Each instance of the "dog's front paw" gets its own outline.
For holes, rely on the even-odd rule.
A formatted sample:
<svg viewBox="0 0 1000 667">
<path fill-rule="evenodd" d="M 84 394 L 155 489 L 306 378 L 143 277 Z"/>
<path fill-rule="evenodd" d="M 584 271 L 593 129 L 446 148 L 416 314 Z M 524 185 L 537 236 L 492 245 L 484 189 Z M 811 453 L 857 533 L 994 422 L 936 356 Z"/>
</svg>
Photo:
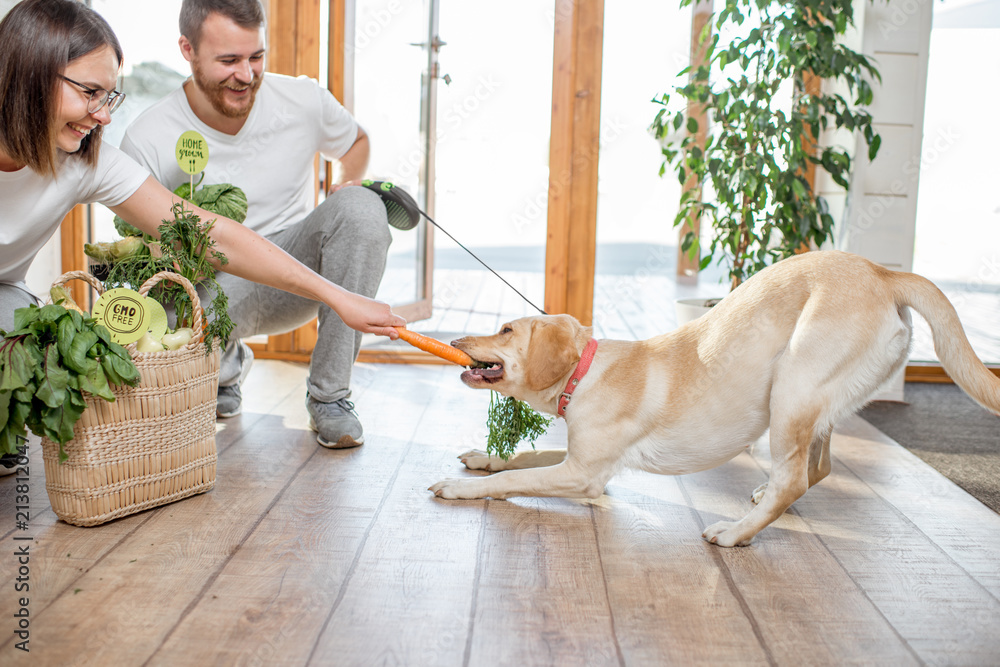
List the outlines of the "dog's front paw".
<svg viewBox="0 0 1000 667">
<path fill-rule="evenodd" d="M 736 530 L 737 522 L 730 522 L 720 521 L 706 528 L 702 535 L 704 539 L 713 544 L 724 547 L 745 546 L 749 545 L 752 538 L 741 539 Z"/>
<path fill-rule="evenodd" d="M 491 457 L 486 452 L 479 450 L 471 450 L 459 456 L 460 461 L 470 470 L 479 470 L 491 472 L 501 469 L 502 460 L 497 457 Z"/>
<path fill-rule="evenodd" d="M 768 485 L 766 482 L 758 487 L 754 490 L 751 496 L 751 501 L 756 505 L 760 503 L 763 498 Z"/>
<path fill-rule="evenodd" d="M 451 500 L 460 499 L 474 499 L 482 497 L 470 482 L 474 482 L 476 480 L 446 479 L 435 484 L 428 489 L 437 497 Z"/>
</svg>

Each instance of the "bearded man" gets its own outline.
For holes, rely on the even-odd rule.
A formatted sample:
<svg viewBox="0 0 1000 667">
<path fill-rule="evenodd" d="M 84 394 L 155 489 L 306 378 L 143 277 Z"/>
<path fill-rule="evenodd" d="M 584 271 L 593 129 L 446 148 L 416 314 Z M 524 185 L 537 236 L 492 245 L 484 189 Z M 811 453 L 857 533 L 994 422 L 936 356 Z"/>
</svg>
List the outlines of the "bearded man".
<svg viewBox="0 0 1000 667">
<path fill-rule="evenodd" d="M 306 77 L 294 78 L 265 72 L 266 45 L 265 12 L 259 0 L 184 0 L 180 16 L 180 51 L 191 66 L 192 76 L 179 88 L 141 114 L 126 131 L 121 147 L 171 190 L 190 179 L 175 160 L 175 146 L 182 132 L 195 129 L 208 141 L 209 159 L 201 186 L 228 182 L 242 189 L 248 197 L 248 215 L 244 223 L 329 280 L 353 292 L 374 297 L 381 280 L 391 239 L 384 205 L 375 193 L 363 187 L 349 187 L 364 177 L 369 158 L 369 137 L 330 92 Z M 286 333 L 319 316 L 318 339 L 311 358 L 306 403 L 319 444 L 336 449 L 364 444 L 363 429 L 350 398 L 350 379 L 362 338 L 326 306 L 220 272 L 218 281 L 228 297 L 231 318 L 236 324 L 233 340 L 223 355 L 217 413 L 222 419 L 241 413 L 241 384 L 253 362 L 250 348 L 238 339 L 254 335 Z M 329 188 L 327 199 L 314 208 L 314 158 L 316 153 L 340 162 L 340 183 Z"/>
</svg>

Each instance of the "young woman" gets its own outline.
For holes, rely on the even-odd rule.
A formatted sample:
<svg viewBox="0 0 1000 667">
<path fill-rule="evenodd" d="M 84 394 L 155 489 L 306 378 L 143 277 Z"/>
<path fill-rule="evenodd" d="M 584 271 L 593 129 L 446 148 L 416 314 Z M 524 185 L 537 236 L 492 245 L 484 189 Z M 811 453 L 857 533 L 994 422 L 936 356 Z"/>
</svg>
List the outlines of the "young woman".
<svg viewBox="0 0 1000 667">
<path fill-rule="evenodd" d="M 161 220 L 171 218 L 171 207 L 178 199 L 132 160 L 112 146 L 101 146 L 101 131 L 125 95 L 114 89 L 123 54 L 114 32 L 100 16 L 81 3 L 70 0 L 22 0 L 0 22 L 0 329 L 10 330 L 15 309 L 37 301 L 23 283 L 31 261 L 56 230 L 66 213 L 78 203 L 100 202 L 143 231 L 156 236 Z M 326 280 L 259 235 L 237 223 L 202 211 L 200 215 L 218 218 L 212 232 L 217 248 L 229 259 L 225 272 L 327 304 L 351 327 L 359 331 L 398 338 L 392 327 L 406 323 L 386 305 L 346 290 Z"/>
</svg>

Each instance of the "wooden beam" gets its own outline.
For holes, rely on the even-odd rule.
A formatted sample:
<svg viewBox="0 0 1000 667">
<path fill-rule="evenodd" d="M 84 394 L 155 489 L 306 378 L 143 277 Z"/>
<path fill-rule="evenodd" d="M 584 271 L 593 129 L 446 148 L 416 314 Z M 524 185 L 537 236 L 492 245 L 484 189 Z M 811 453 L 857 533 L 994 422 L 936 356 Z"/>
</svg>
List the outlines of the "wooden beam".
<svg viewBox="0 0 1000 667">
<path fill-rule="evenodd" d="M 821 94 L 822 90 L 822 79 L 812 71 L 807 71 L 803 73 L 802 82 L 802 89 L 804 94 L 815 97 Z M 807 126 L 806 134 L 803 138 L 803 146 L 806 152 L 814 154 L 817 152 L 818 138 L 812 135 L 811 131 Z M 810 162 L 805 166 L 804 173 L 806 179 L 809 184 L 811 191 L 815 192 L 816 182 L 816 165 Z"/>
<path fill-rule="evenodd" d="M 550 313 L 568 312 L 585 324 L 591 324 L 593 316 L 594 282 L 596 246 L 597 185 L 600 131 L 600 111 L 604 0 L 555 0 L 555 16 L 552 112 L 546 259 L 545 308 Z"/>
<path fill-rule="evenodd" d="M 905 373 L 905 381 L 910 382 L 933 383 L 953 383 L 953 381 L 944 370 L 940 364 L 928 362 L 912 362 L 907 365 Z M 998 377 L 1000 377 L 1000 365 L 987 365 L 988 370 Z"/>
<path fill-rule="evenodd" d="M 268 22 L 267 37 L 268 41 L 267 56 L 267 69 L 272 72 L 291 75 L 295 75 L 296 61 L 296 42 L 297 24 L 296 17 L 299 4 L 297 0 L 269 0 L 268 7 Z"/>
<path fill-rule="evenodd" d="M 328 88 L 332 93 L 342 104 L 346 104 L 346 67 L 347 63 L 345 46 L 346 32 L 346 17 L 348 0 L 329 0 L 328 47 Z"/>
<path fill-rule="evenodd" d="M 84 251 L 84 245 L 87 241 L 86 218 L 86 205 L 77 205 L 65 216 L 60 228 L 61 268 L 63 273 L 71 271 L 87 271 L 87 260 Z M 69 291 L 74 301 L 85 309 L 89 310 L 90 298 L 90 289 L 83 281 L 75 280 L 68 283 Z"/>
<path fill-rule="evenodd" d="M 693 5 L 692 12 L 689 59 L 691 68 L 688 81 L 695 81 L 697 68 L 705 64 L 707 46 L 711 40 L 711 20 L 713 8 L 713 0 L 700 0 Z M 677 282 L 683 284 L 697 284 L 699 269 L 699 257 L 692 258 L 688 252 L 682 249 L 683 240 L 689 232 L 694 234 L 697 239 L 700 235 L 700 216 L 693 212 L 679 230 L 678 243 L 678 258 L 676 274 Z M 708 117 L 705 111 L 705 106 L 689 99 L 687 106 L 687 116 L 696 120 L 698 124 L 698 130 L 695 136 L 698 146 L 704 148 L 706 142 L 708 127 Z M 701 191 L 703 185 L 695 176 L 691 176 L 683 186 L 685 191 Z"/>
<path fill-rule="evenodd" d="M 802 77 L 801 84 L 803 93 L 814 97 L 820 95 L 822 91 L 822 79 L 812 71 L 804 71 Z M 813 135 L 811 131 L 807 126 L 805 135 L 802 140 L 803 148 L 806 152 L 815 155 L 818 151 L 818 138 Z M 809 161 L 803 169 L 803 174 L 808 184 L 810 192 L 816 194 L 816 165 Z M 815 250 L 814 244 L 803 242 L 795 253 L 799 254 Z"/>
<path fill-rule="evenodd" d="M 305 75 L 315 78 L 319 78 L 320 64 L 320 0 L 268 0 L 268 71 L 292 76 Z M 308 361 L 317 339 L 317 321 L 313 321 L 285 334 L 269 336 L 266 344 L 249 344 L 257 357 L 304 361 Z M 317 153 L 316 160 L 317 175 L 319 167 L 319 157 Z M 315 195 L 319 195 L 317 178 Z"/>
<path fill-rule="evenodd" d="M 295 75 L 305 75 L 315 79 L 319 79 L 320 69 L 320 0 L 297 0 L 295 44 Z"/>
</svg>

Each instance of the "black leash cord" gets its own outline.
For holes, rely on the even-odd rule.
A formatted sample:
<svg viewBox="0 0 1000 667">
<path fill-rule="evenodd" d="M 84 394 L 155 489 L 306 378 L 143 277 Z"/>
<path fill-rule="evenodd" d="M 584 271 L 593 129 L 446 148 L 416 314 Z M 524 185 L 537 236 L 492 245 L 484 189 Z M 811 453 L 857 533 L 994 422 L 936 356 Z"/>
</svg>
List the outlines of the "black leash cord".
<svg viewBox="0 0 1000 667">
<path fill-rule="evenodd" d="M 453 241 L 509 287 L 523 299 L 527 303 L 537 310 L 541 315 L 547 315 L 546 312 L 537 306 L 499 274 L 474 253 L 466 247 L 422 210 L 418 208 L 417 210 L 431 223 Z"/>
</svg>

